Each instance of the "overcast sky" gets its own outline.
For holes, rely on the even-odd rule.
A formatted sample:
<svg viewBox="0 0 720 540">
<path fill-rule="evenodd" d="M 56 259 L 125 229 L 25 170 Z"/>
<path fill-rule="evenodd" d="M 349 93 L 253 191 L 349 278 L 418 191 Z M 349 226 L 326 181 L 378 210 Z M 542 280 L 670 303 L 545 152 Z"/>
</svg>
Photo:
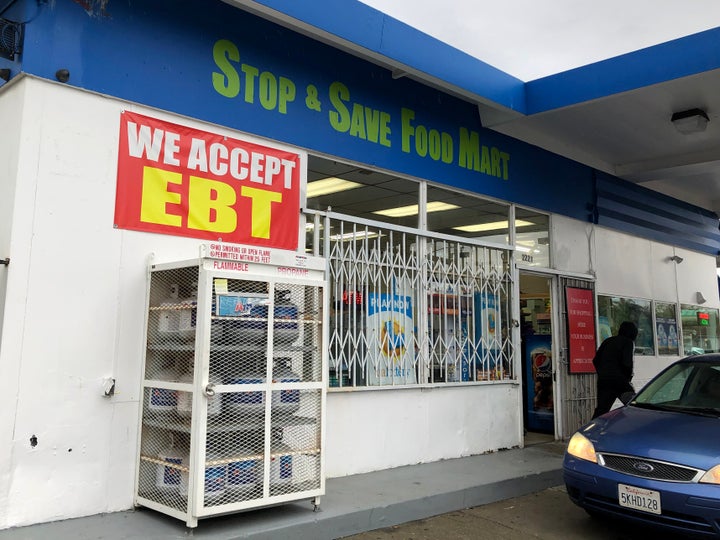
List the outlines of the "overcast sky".
<svg viewBox="0 0 720 540">
<path fill-rule="evenodd" d="M 362 2 L 452 45 L 524 81 L 528 81 L 712 28 L 720 26 L 720 0 L 503 0 L 498 2 L 485 0 L 361 0 Z"/>
</svg>

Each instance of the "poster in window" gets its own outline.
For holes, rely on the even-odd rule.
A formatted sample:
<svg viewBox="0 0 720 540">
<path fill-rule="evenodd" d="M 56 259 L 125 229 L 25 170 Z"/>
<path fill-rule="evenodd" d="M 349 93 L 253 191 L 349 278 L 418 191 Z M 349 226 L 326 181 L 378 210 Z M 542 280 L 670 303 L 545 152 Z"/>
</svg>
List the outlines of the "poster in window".
<svg viewBox="0 0 720 540">
<path fill-rule="evenodd" d="M 677 355 L 679 352 L 679 343 L 677 326 L 677 318 L 673 316 L 674 310 L 674 305 L 669 303 L 670 309 L 661 310 L 666 312 L 661 315 L 660 310 L 661 303 L 656 304 L 656 330 L 658 349 L 658 355 Z"/>
<path fill-rule="evenodd" d="M 475 331 L 478 355 L 474 361 L 477 380 L 485 380 L 499 378 L 503 378 L 510 368 L 503 360 L 502 348 L 504 339 L 500 301 L 498 295 L 485 291 L 474 293 Z"/>
<path fill-rule="evenodd" d="M 477 330 L 480 337 L 483 348 L 496 351 L 501 349 L 502 339 L 500 330 L 501 326 L 499 310 L 499 301 L 497 295 L 486 292 L 477 292 L 474 300 L 476 312 L 479 313 L 479 327 Z"/>
<path fill-rule="evenodd" d="M 391 292 L 386 293 L 368 292 L 366 333 L 368 345 L 368 385 L 396 385 L 415 384 L 417 380 L 414 363 L 414 349 L 413 308 L 412 295 L 400 288 L 394 279 Z"/>
<path fill-rule="evenodd" d="M 593 290 L 567 287 L 566 292 L 567 320 L 569 351 L 569 373 L 591 373 L 596 372 L 592 363 L 596 348 L 595 322 L 594 318 L 595 314 L 593 296 Z"/>
</svg>

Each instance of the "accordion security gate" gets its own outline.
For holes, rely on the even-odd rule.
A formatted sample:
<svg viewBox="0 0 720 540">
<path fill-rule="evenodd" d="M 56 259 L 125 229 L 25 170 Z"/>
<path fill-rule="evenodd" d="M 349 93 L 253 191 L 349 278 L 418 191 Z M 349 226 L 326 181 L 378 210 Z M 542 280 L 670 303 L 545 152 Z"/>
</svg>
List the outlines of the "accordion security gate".
<svg viewBox="0 0 720 540">
<path fill-rule="evenodd" d="M 136 503 L 184 520 L 189 527 L 195 527 L 199 518 L 308 498 L 317 507 L 324 490 L 324 410 L 325 404 L 327 339 L 322 321 L 325 310 L 325 260 L 249 247 L 247 253 L 260 253 L 263 262 L 237 263 L 207 258 L 182 263 L 152 265 L 149 274 L 147 330 L 139 456 L 137 462 Z"/>
<path fill-rule="evenodd" d="M 516 380 L 516 356 L 512 336 L 512 252 L 508 249 L 487 246 L 446 236 L 406 229 L 395 229 L 373 223 L 326 217 L 320 227 L 320 216 L 316 215 L 315 227 L 324 229 L 323 255 L 329 260 L 330 302 L 330 387 L 386 386 Z"/>
</svg>

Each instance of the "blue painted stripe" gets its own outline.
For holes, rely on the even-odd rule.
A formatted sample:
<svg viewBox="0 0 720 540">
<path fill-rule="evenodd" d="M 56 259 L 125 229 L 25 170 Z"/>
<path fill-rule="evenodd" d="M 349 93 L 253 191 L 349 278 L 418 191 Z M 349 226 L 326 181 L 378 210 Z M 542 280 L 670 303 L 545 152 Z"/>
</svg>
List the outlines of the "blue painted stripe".
<svg viewBox="0 0 720 540">
<path fill-rule="evenodd" d="M 716 215 L 712 212 L 677 200 L 641 186 L 634 185 L 602 173 L 596 173 L 596 195 L 595 220 L 598 224 L 631 233 L 641 237 L 710 254 L 717 255 L 720 244 L 720 232 Z"/>
<path fill-rule="evenodd" d="M 621 231 L 635 236 L 652 240 L 662 243 L 684 248 L 701 253 L 712 255 L 718 255 L 717 244 L 707 240 L 696 242 L 691 239 L 679 238 L 653 229 L 646 226 L 642 223 L 630 223 L 625 220 L 623 216 L 617 216 L 609 212 L 598 220 L 598 225 Z"/>
<path fill-rule="evenodd" d="M 719 27 L 609 59 L 526 83 L 526 114 L 534 114 L 575 104 L 655 84 L 720 68 L 720 27 Z"/>
<path fill-rule="evenodd" d="M 257 0 L 255 3 L 284 14 L 316 28 L 341 38 L 368 50 L 408 66 L 479 97 L 524 114 L 525 101 L 523 81 L 504 72 L 449 45 L 356 0 L 314 0 L 310 2 L 298 2 L 294 0 Z"/>
<path fill-rule="evenodd" d="M 623 222 L 635 228 L 642 227 L 662 236 L 665 243 L 676 244 L 683 242 L 690 242 L 694 244 L 704 246 L 703 251 L 709 247 L 716 249 L 720 241 L 720 235 L 709 233 L 702 227 L 693 227 L 675 222 L 671 219 L 660 216 L 653 212 L 636 210 L 633 206 L 606 199 L 598 201 L 599 209 L 599 223 L 610 217 Z M 646 233 L 639 236 L 648 237 Z"/>
<path fill-rule="evenodd" d="M 717 216 L 712 212 L 669 197 L 655 191 L 614 178 L 610 179 L 600 179 L 597 186 L 598 198 L 605 198 L 626 204 L 642 211 L 656 212 L 659 218 L 668 218 L 675 222 L 692 226 L 711 226 L 717 228 Z"/>
</svg>

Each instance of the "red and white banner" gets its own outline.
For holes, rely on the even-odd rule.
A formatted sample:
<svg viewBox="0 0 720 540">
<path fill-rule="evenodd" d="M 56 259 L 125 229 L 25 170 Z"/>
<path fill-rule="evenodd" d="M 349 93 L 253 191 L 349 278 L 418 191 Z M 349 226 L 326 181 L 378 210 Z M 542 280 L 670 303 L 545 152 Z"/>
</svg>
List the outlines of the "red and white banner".
<svg viewBox="0 0 720 540">
<path fill-rule="evenodd" d="M 591 373 L 596 372 L 592 362 L 596 350 L 595 317 L 593 294 L 593 290 L 566 287 L 566 298 L 569 350 L 569 373 Z"/>
<path fill-rule="evenodd" d="M 115 219 L 117 228 L 227 242 L 296 250 L 298 244 L 301 168 L 305 164 L 301 154 L 183 126 L 126 111 L 121 116 Z"/>
</svg>

